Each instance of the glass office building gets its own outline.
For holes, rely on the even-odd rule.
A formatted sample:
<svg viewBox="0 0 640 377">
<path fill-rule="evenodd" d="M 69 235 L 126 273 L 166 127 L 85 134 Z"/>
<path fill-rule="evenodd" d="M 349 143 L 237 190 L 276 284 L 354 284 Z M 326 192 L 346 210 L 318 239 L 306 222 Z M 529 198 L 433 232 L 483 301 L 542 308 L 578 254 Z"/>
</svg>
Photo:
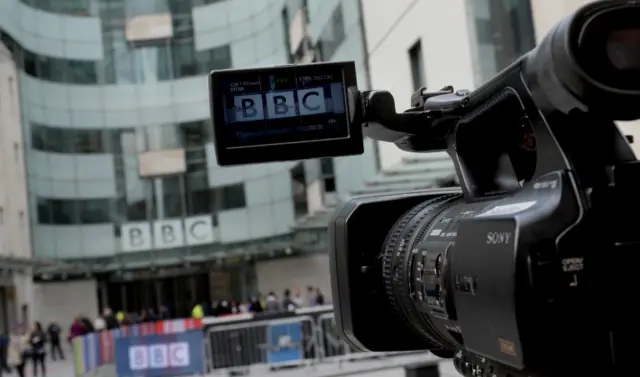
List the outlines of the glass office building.
<svg viewBox="0 0 640 377">
<path fill-rule="evenodd" d="M 259 259 L 326 251 L 326 236 L 321 232 L 295 233 L 296 224 L 316 209 L 359 186 L 362 180 L 377 173 L 374 143 L 367 141 L 367 151 L 364 156 L 228 168 L 217 167 L 212 141 L 207 74 L 211 70 L 323 60 L 356 60 L 360 87 L 368 87 L 366 56 L 362 34 L 360 1 L 350 0 L 2 0 L 0 4 L 0 36 L 18 66 L 33 248 L 35 257 L 62 261 L 65 267 L 39 271 L 39 279 L 65 279 L 92 276 L 99 280 L 101 306 L 135 310 L 169 300 L 183 312 L 194 301 L 245 295 L 256 288 L 251 265 Z"/>
</svg>

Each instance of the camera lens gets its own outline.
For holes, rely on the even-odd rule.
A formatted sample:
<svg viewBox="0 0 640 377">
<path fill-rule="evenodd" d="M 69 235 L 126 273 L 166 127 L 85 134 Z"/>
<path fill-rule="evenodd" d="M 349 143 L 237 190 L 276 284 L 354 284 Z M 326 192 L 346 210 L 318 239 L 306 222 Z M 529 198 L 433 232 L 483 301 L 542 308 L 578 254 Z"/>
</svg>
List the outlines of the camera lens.
<svg viewBox="0 0 640 377">
<path fill-rule="evenodd" d="M 622 6 L 620 7 L 608 7 L 585 17 L 584 22 L 575 23 L 576 42 L 573 47 L 577 63 L 591 79 L 604 86 L 615 90 L 634 91 L 640 91 L 640 6 Z"/>
<path fill-rule="evenodd" d="M 383 276 L 387 296 L 396 312 L 412 330 L 431 342 L 434 348 L 447 349 L 455 348 L 458 342 L 453 335 L 433 319 L 432 314 L 446 314 L 446 293 L 447 288 L 446 261 L 445 255 L 448 247 L 456 238 L 443 238 L 443 242 L 437 245 L 432 242 L 425 244 L 425 238 L 447 213 L 456 211 L 456 203 L 462 203 L 461 195 L 444 195 L 424 202 L 405 213 L 395 224 L 387 236 L 382 252 Z"/>
</svg>

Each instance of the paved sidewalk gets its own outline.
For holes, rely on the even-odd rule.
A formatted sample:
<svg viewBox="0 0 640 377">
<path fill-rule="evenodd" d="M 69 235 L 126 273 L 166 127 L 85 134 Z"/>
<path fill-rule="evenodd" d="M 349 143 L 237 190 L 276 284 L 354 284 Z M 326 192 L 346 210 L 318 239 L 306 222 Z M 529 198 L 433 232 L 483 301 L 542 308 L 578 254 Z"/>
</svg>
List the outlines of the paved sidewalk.
<svg viewBox="0 0 640 377">
<path fill-rule="evenodd" d="M 46 362 L 47 372 L 46 377 L 75 377 L 74 365 L 71 359 L 68 358 L 64 360 L 53 361 L 49 359 Z M 34 377 L 33 370 L 33 364 L 29 361 L 25 367 L 25 377 Z M 3 374 L 3 377 L 17 377 L 17 373 L 14 371 L 9 374 Z M 38 371 L 38 377 L 42 377 L 40 369 Z"/>
<path fill-rule="evenodd" d="M 350 362 L 317 364 L 309 367 L 271 371 L 263 367 L 254 367 L 246 377 L 325 377 L 357 375 L 371 377 L 404 377 L 404 365 L 420 361 L 438 359 L 430 355 L 417 354 L 411 355 L 368 360 L 359 360 Z M 47 377 L 75 377 L 74 365 L 72 359 L 68 359 L 55 361 L 47 360 Z M 84 377 L 116 377 L 114 365 L 107 365 L 85 375 Z M 460 377 L 450 361 L 441 361 L 439 364 L 441 377 Z M 31 363 L 25 367 L 26 377 L 34 377 Z M 226 371 L 207 375 L 213 377 L 229 377 Z M 17 377 L 17 373 L 5 374 L 2 377 Z M 38 377 L 42 377 L 39 372 Z"/>
</svg>

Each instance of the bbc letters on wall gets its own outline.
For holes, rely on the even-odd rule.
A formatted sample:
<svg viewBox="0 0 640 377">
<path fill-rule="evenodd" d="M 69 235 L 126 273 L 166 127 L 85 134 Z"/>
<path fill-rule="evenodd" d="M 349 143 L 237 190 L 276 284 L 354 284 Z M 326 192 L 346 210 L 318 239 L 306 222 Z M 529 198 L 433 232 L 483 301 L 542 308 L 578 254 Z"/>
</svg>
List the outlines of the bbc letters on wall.
<svg viewBox="0 0 640 377">
<path fill-rule="evenodd" d="M 140 222 L 123 224 L 121 227 L 121 243 L 122 251 L 128 252 L 145 251 L 155 249 L 166 249 L 187 246 L 192 246 L 213 243 L 215 240 L 212 220 L 211 216 L 196 216 L 182 219 L 172 219 L 160 220 L 153 222 Z"/>
<path fill-rule="evenodd" d="M 284 118 L 309 115 L 324 114 L 327 110 L 326 101 L 323 88 L 312 88 L 293 91 L 276 91 L 266 93 L 263 98 L 262 94 L 258 94 L 238 95 L 234 96 L 234 106 L 237 112 L 235 116 L 235 121 L 240 122 L 245 122 Z M 297 95 L 298 103 L 296 107 L 295 97 Z M 263 100 L 266 105 L 266 112 L 264 111 Z"/>
</svg>

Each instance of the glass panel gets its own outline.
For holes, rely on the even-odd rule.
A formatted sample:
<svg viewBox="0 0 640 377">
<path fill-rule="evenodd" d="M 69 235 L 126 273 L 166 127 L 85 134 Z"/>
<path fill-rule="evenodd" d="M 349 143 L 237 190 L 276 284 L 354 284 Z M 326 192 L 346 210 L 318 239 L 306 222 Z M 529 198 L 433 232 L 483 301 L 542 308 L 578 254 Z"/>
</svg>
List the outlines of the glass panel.
<svg viewBox="0 0 640 377">
<path fill-rule="evenodd" d="M 472 11 L 471 25 L 476 43 L 474 50 L 476 62 L 476 79 L 478 85 L 486 81 L 535 46 L 535 39 L 530 0 L 477 0 L 469 3 Z"/>
<path fill-rule="evenodd" d="M 341 3 L 337 7 L 334 11 L 329 23 L 322 32 L 319 39 L 319 43 L 321 51 L 322 59 L 326 61 L 331 59 L 333 55 L 345 39 L 346 36 Z"/>
<path fill-rule="evenodd" d="M 173 68 L 175 77 L 186 77 L 196 75 L 198 74 L 197 64 L 195 58 L 195 49 L 192 41 L 172 45 L 173 57 Z"/>
<path fill-rule="evenodd" d="M 160 150 L 177 148 L 181 148 L 182 144 L 179 136 L 180 130 L 178 125 L 174 124 L 165 124 L 161 125 L 146 127 L 146 132 L 147 150 Z"/>
<path fill-rule="evenodd" d="M 182 140 L 182 144 L 185 148 L 189 149 L 194 147 L 199 148 L 205 144 L 212 141 L 212 132 L 213 128 L 210 121 L 202 121 L 186 122 L 179 125 Z"/>
<path fill-rule="evenodd" d="M 180 188 L 181 184 L 180 181 L 180 177 L 171 177 L 162 179 L 162 184 L 164 207 L 165 214 L 164 215 L 165 218 L 183 217 L 182 204 L 182 197 Z"/>
<path fill-rule="evenodd" d="M 37 207 L 38 223 L 43 224 L 52 224 L 52 209 L 50 201 L 43 198 L 37 198 Z"/>
<path fill-rule="evenodd" d="M 111 199 L 85 199 L 78 201 L 79 205 L 79 219 L 81 224 L 90 224 L 111 223 L 111 218 L 110 214 L 111 212 Z"/>
<path fill-rule="evenodd" d="M 92 61 L 67 60 L 65 69 L 66 71 L 65 77 L 69 83 L 82 84 L 96 84 L 98 81 L 96 63 Z M 65 66 L 65 64 L 60 63 L 60 66 Z"/>
<path fill-rule="evenodd" d="M 245 188 L 243 183 L 238 184 L 230 185 L 218 188 L 218 194 L 221 198 L 220 207 L 221 210 L 227 210 L 246 207 Z"/>
<path fill-rule="evenodd" d="M 36 124 L 32 122 L 31 127 L 31 145 L 33 149 L 38 150 L 43 150 L 46 142 L 46 128 Z"/>
<path fill-rule="evenodd" d="M 196 59 L 198 63 L 198 74 L 208 74 L 212 70 L 231 68 L 232 66 L 230 46 L 228 45 L 220 46 L 209 50 L 196 52 Z"/>
<path fill-rule="evenodd" d="M 185 182 L 187 197 L 187 216 L 206 214 L 210 214 L 214 212 L 214 205 L 212 189 L 208 188 L 208 178 L 206 172 L 202 172 L 198 173 L 188 174 L 185 177 Z"/>
<path fill-rule="evenodd" d="M 93 153 L 106 153 L 104 146 L 103 141 L 103 136 L 102 131 L 98 130 L 76 130 L 73 141 L 75 153 L 84 153 L 88 154 Z"/>
<path fill-rule="evenodd" d="M 22 2 L 31 6 L 45 11 L 62 14 L 67 14 L 77 16 L 91 16 L 91 4 L 92 0 L 22 0 Z"/>
<path fill-rule="evenodd" d="M 78 223 L 78 202 L 73 200 L 50 199 L 51 204 L 52 218 L 52 223 L 60 225 L 69 225 Z"/>
</svg>

